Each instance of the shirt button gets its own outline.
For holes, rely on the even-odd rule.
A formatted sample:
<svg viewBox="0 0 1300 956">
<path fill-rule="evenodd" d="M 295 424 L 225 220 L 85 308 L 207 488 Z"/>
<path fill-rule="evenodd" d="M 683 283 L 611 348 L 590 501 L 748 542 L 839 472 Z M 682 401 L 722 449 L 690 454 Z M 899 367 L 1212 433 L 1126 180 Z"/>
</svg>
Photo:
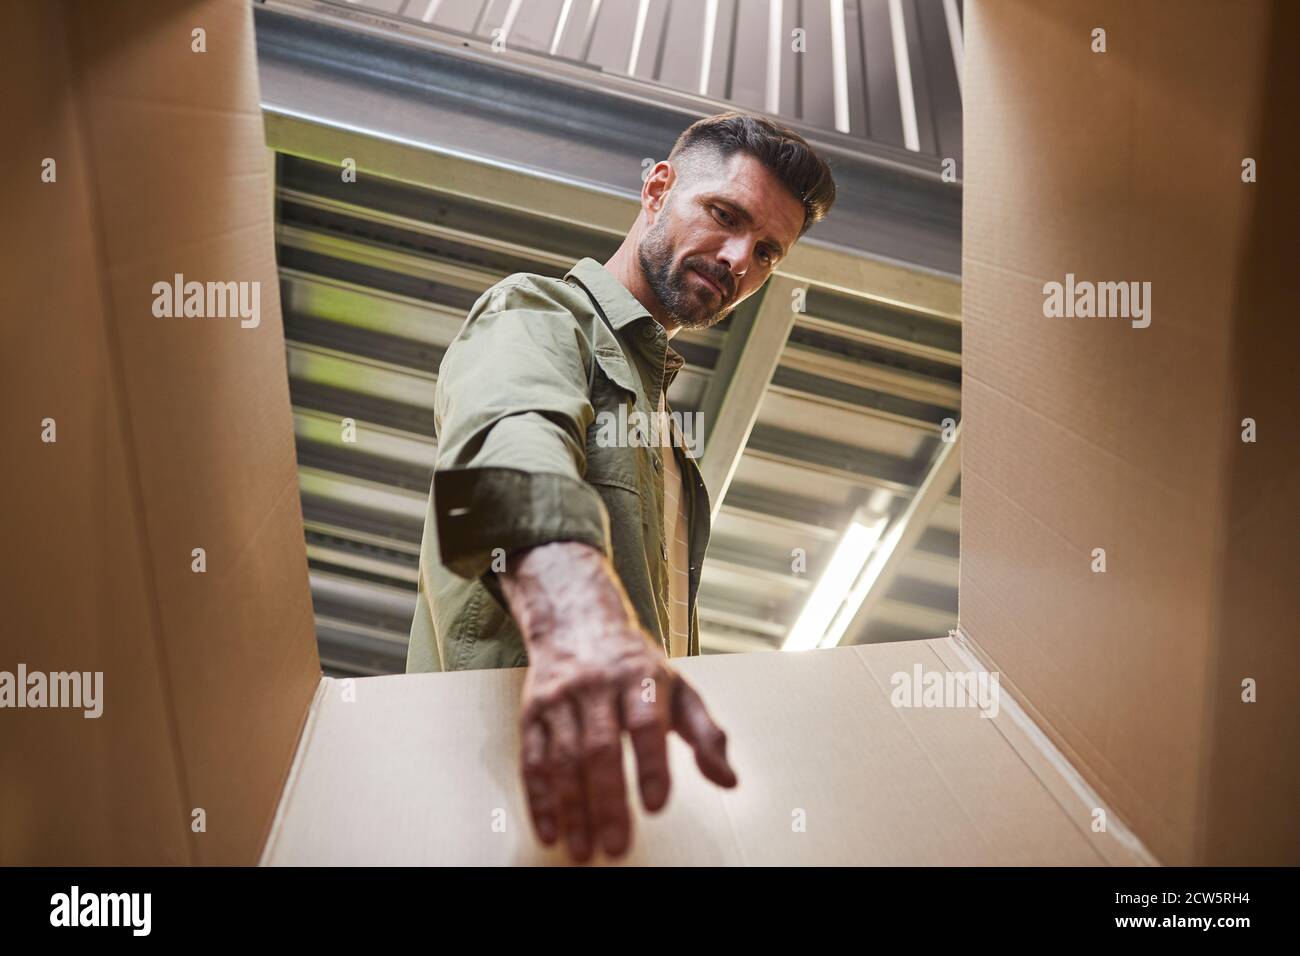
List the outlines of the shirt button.
<svg viewBox="0 0 1300 956">
<path fill-rule="evenodd" d="M 653 459 L 653 466 L 656 471 L 660 470 L 662 466 L 661 463 L 661 459 L 656 455 Z"/>
<path fill-rule="evenodd" d="M 668 549 L 667 542 L 663 541 L 661 544 L 661 550 L 662 556 L 665 561 L 668 559 Z"/>
</svg>

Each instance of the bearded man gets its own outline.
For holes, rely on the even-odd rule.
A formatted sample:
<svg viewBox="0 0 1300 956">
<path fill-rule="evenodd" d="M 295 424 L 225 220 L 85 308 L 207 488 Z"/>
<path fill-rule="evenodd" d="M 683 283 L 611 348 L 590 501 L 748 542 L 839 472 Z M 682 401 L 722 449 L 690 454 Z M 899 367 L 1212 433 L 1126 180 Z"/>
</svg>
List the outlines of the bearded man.
<svg viewBox="0 0 1300 956">
<path fill-rule="evenodd" d="M 670 789 L 666 734 L 675 730 L 692 747 L 701 773 L 720 786 L 734 787 L 738 779 L 726 756 L 726 735 L 710 717 L 698 693 L 671 668 L 670 659 L 700 653 L 696 598 L 709 531 L 710 504 L 698 468 L 675 427 L 664 395 L 685 361 L 668 343 L 680 329 L 707 330 L 762 287 L 797 240 L 829 211 L 836 191 L 830 169 L 802 137 L 762 117 L 730 112 L 695 122 L 644 179 L 638 217 L 609 261 L 579 260 L 562 280 L 524 273 L 508 276 L 478 299 L 440 365 L 435 401 L 438 448 L 421 552 L 419 592 L 407 663 L 408 672 L 526 666 L 521 717 L 521 766 L 533 827 L 545 845 L 564 839 L 573 858 L 585 862 L 599 846 L 611 857 L 625 853 L 632 837 L 622 759 L 624 731 L 633 743 L 642 804 L 651 813 L 663 807 Z M 623 422 L 656 418 L 658 434 L 679 440 L 649 442 L 643 434 L 608 437 L 610 417 Z"/>
</svg>

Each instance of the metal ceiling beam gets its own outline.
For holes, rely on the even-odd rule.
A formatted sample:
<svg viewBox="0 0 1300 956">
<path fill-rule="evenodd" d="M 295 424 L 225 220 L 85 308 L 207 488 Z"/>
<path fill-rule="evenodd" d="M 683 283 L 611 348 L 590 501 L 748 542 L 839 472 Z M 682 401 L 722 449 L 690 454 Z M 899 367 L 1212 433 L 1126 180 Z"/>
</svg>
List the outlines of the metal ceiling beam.
<svg viewBox="0 0 1300 956">
<path fill-rule="evenodd" d="M 960 408 L 960 385 L 910 371 L 903 371 L 881 364 L 839 355 L 828 351 L 800 346 L 791 342 L 786 345 L 780 358 L 781 367 L 852 385 L 856 387 L 889 394 L 915 402 L 950 408 Z"/>
<path fill-rule="evenodd" d="M 280 246 L 343 260 L 350 263 L 381 269 L 403 275 L 446 284 L 478 293 L 490 288 L 501 277 L 481 269 L 440 259 L 426 253 L 407 252 L 384 244 L 282 223 L 277 227 L 276 237 Z"/>
<path fill-rule="evenodd" d="M 302 318 L 342 324 L 360 330 L 444 349 L 453 339 L 464 322 L 466 314 L 431 302 L 281 266 L 279 270 L 282 305 L 289 325 Z"/>
<path fill-rule="evenodd" d="M 345 621 L 318 614 L 315 619 L 322 671 L 328 676 L 378 676 L 404 672 L 406 655 L 405 640 L 397 641 L 396 635 L 380 634 Z"/>
<path fill-rule="evenodd" d="M 541 245 L 529 245 L 492 238 L 482 234 L 438 225 L 422 220 L 377 210 L 329 197 L 320 196 L 280 186 L 278 197 L 297 206 L 403 231 L 500 255 L 511 256 L 526 261 L 545 264 L 559 270 L 566 270 L 573 263 L 569 258 L 552 252 Z"/>
<path fill-rule="evenodd" d="M 750 456 L 805 471 L 815 472 L 868 489 L 881 489 L 895 495 L 910 497 L 915 489 L 916 467 L 908 460 L 771 426 L 759 425 L 753 428 L 751 438 L 744 452 Z"/>
<path fill-rule="evenodd" d="M 300 492 L 304 500 L 311 498 L 333 505 L 342 510 L 356 509 L 377 514 L 395 526 L 407 525 L 417 528 L 422 528 L 427 508 L 427 493 L 416 493 L 381 483 L 339 474 L 315 467 L 300 467 L 298 471 Z"/>
<path fill-rule="evenodd" d="M 919 542 L 903 560 L 902 575 L 929 583 L 943 585 L 955 591 L 959 580 L 959 560 L 955 558 L 921 550 Z"/>
<path fill-rule="evenodd" d="M 400 540 L 393 537 L 374 533 L 330 522 L 305 518 L 304 523 L 305 531 L 309 537 L 314 536 L 321 539 L 330 538 L 345 539 L 350 542 L 375 550 L 392 552 L 396 555 L 405 556 L 410 561 L 417 561 L 420 549 L 418 543 Z"/>
<path fill-rule="evenodd" d="M 854 328 L 837 321 L 809 314 L 798 316 L 796 323 L 797 327 L 906 355 L 952 366 L 961 366 L 960 352 L 920 344 L 886 334 Z"/>
<path fill-rule="evenodd" d="M 762 397 L 778 365 L 796 314 L 792 307 L 791 294 L 798 284 L 787 278 L 775 275 L 766 283 L 756 307 L 736 311 L 705 392 L 700 411 L 705 434 L 702 475 L 712 503 L 712 518 L 716 518 L 758 415 Z"/>
<path fill-rule="evenodd" d="M 738 608 L 733 603 L 720 601 L 715 596 L 712 600 L 700 603 L 698 610 L 699 623 L 702 629 L 708 624 L 759 634 L 773 640 L 778 640 L 784 636 L 788 629 L 787 625 L 781 622 L 762 619 L 754 616 L 743 608 Z"/>
<path fill-rule="evenodd" d="M 837 533 L 832 529 L 762 511 L 758 511 L 735 505 L 730 497 L 721 507 L 720 518 L 756 523 L 768 529 L 799 539 L 811 539 L 824 542 L 831 542 L 837 539 Z"/>
<path fill-rule="evenodd" d="M 384 584 L 327 571 L 311 570 L 309 574 L 309 584 L 314 604 L 320 613 L 330 613 L 373 627 L 399 633 L 405 631 L 413 617 L 416 603 L 416 588 Z"/>
<path fill-rule="evenodd" d="M 431 473 L 436 459 L 437 441 L 404 430 L 392 428 L 352 416 L 353 428 L 349 440 L 345 441 L 343 435 L 342 416 L 295 406 L 293 410 L 295 437 L 298 442 L 329 446 L 342 456 L 352 453 L 359 453 L 389 461 L 408 469 Z"/>
<path fill-rule="evenodd" d="M 924 532 L 936 507 L 948 498 L 948 494 L 960 472 L 960 461 L 962 428 L 959 423 L 951 442 L 942 443 L 926 477 L 906 508 L 887 529 L 851 593 L 861 595 L 860 603 L 851 618 L 846 621 L 840 619 L 832 624 L 832 631 L 839 629 L 835 644 L 854 640 L 862 631 L 891 587 L 905 559 Z"/>
<path fill-rule="evenodd" d="M 957 410 L 957 405 L 936 405 L 899 396 L 883 390 L 866 388 L 850 382 L 842 382 L 788 367 L 782 364 L 773 375 L 772 389 L 786 389 L 790 393 L 840 401 L 883 419 L 932 432 L 938 431 L 937 424 Z"/>
<path fill-rule="evenodd" d="M 872 623 L 913 630 L 931 637 L 943 637 L 948 631 L 956 626 L 956 614 L 951 611 L 905 601 L 886 596 L 876 606 Z"/>
<path fill-rule="evenodd" d="M 839 296 L 814 287 L 809 293 L 805 313 L 800 316 L 799 325 L 810 327 L 825 321 L 832 324 L 832 334 L 853 339 L 858 332 L 866 338 L 880 337 L 889 350 L 959 365 L 961 349 L 961 325 L 958 318 L 928 315 L 909 310 L 893 308 L 858 298 Z"/>
<path fill-rule="evenodd" d="M 783 574 L 763 567 L 755 567 L 752 563 L 718 558 L 711 555 L 703 570 L 703 577 L 711 587 L 738 586 L 747 592 L 759 589 L 770 596 L 783 594 L 798 595 L 808 590 L 810 586 L 807 578 L 787 572 Z"/>
<path fill-rule="evenodd" d="M 732 630 L 716 627 L 707 628 L 701 625 L 701 640 L 702 650 L 707 653 L 748 653 L 766 651 L 778 651 L 779 647 L 773 640 Z"/>
<path fill-rule="evenodd" d="M 318 564 L 324 564 L 372 575 L 377 575 L 403 581 L 414 587 L 418 581 L 418 571 L 417 567 L 399 563 L 379 557 L 359 553 L 355 550 L 333 547 L 327 544 L 316 543 L 309 539 L 306 548 L 309 561 Z"/>
</svg>

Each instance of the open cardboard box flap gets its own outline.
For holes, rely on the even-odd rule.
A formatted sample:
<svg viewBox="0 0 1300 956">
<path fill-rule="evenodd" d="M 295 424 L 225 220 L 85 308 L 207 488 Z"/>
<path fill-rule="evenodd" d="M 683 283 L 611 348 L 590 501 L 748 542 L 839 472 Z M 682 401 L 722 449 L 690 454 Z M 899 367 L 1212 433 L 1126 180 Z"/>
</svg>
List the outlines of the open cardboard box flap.
<svg viewBox="0 0 1300 956">
<path fill-rule="evenodd" d="M 667 808 L 652 816 L 640 812 L 638 795 L 629 797 L 637 816 L 633 850 L 622 862 L 637 865 L 938 864 L 971 865 L 1140 864 L 1151 860 L 1122 825 L 1111 817 L 1105 832 L 1094 832 L 1096 798 L 1007 697 L 985 717 L 978 707 L 896 707 L 890 700 L 919 679 L 933 684 L 949 671 L 969 672 L 974 663 L 953 640 L 945 639 L 842 648 L 796 655 L 759 654 L 713 656 L 680 661 L 679 670 L 700 691 L 716 721 L 729 733 L 728 754 L 740 780 L 736 789 L 724 790 L 703 779 L 686 744 L 674 734 L 669 745 L 673 788 Z M 543 848 L 533 837 L 519 779 L 516 710 L 524 671 L 518 669 L 321 681 L 263 859 L 267 864 L 539 864 L 564 862 L 562 850 Z M 629 745 L 628 780 L 635 780 Z"/>
<path fill-rule="evenodd" d="M 6 95 L 0 103 L 17 173 L 0 181 L 3 342 L 6 364 L 5 467 L 0 469 L 6 614 L 0 670 L 103 672 L 103 716 L 87 720 L 76 710 L 0 711 L 0 862 L 88 864 L 255 863 L 321 671 L 314 638 L 274 249 L 269 170 L 258 92 L 251 6 L 241 0 L 140 3 L 19 3 L 6 9 L 0 65 Z M 244 328 L 241 319 L 154 317 L 154 283 L 260 282 L 260 322 Z M 55 421 L 57 442 L 39 440 L 46 418 Z M 194 573 L 194 549 L 203 548 L 207 571 Z M 40 181 L 47 157 L 55 161 L 55 181 Z M 203 29 L 206 52 L 194 52 L 197 29 Z"/>
<path fill-rule="evenodd" d="M 1300 146 L 1300 127 L 1290 117 L 1300 90 L 1300 64 L 1288 44 L 1300 28 L 1300 3 L 1052 2 L 967 2 L 965 22 L 963 252 L 963 426 L 960 630 L 1053 742 L 1165 864 L 1300 862 L 1300 639 L 1295 541 L 1300 540 L 1300 435 L 1294 367 L 1300 351 L 1300 275 L 1295 256 L 1300 190 L 1291 171 Z M 1045 315 L 1047 283 L 1147 283 L 1146 316 L 1050 318 Z M 1242 180 L 1247 158 L 1257 164 L 1256 182 Z M 1255 423 L 1256 441 L 1242 441 L 1247 418 Z M 1243 701 L 1245 681 L 1254 681 L 1255 702 Z M 1097 29 L 1105 30 L 1105 52 L 1094 52 Z"/>
<path fill-rule="evenodd" d="M 1296 30 L 1295 4 L 967 2 L 966 17 L 965 350 L 961 630 L 955 639 L 681 661 L 728 735 L 741 786 L 725 792 L 702 780 L 681 740 L 672 741 L 674 792 L 663 814 L 639 818 L 634 863 L 1120 863 L 1161 862 L 1298 862 L 1297 708 L 1296 463 L 1297 438 L 1289 364 L 1296 353 L 1297 275 L 1280 240 L 1300 217 L 1287 158 L 1299 154 L 1281 106 L 1295 90 L 1281 54 Z M 13 362 L 6 442 L 15 464 L 0 471 L 10 602 L 3 663 L 104 673 L 104 714 L 93 721 L 74 711 L 7 711 L 0 722 L 0 861 L 5 864 L 547 862 L 522 808 L 515 737 L 521 671 L 322 680 L 312 626 L 250 9 L 243 0 L 198 0 L 161 10 L 152 3 L 24 3 L 11 12 L 0 67 L 19 171 L 3 180 L 6 317 L 0 331 Z M 1070 272 L 1085 278 L 1153 281 L 1153 324 L 1043 318 L 1041 286 Z M 199 281 L 260 281 L 261 321 L 154 318 L 152 285 L 180 273 Z M 973 708 L 894 707 L 895 674 L 997 670 L 1003 691 L 994 717 Z M 1260 182 L 1245 187 L 1237 177 L 1243 155 L 1259 159 Z M 1261 440 L 1241 445 L 1236 422 L 1254 413 Z M 38 444 L 36 422 L 57 419 L 58 443 Z M 1240 678 L 1255 675 L 1259 702 L 1240 703 Z M 1109 52 L 1090 52 L 1090 31 L 1108 27 Z M 57 183 L 37 181 L 45 157 L 58 159 Z M 1108 548 L 1108 572 L 1090 572 L 1091 550 Z M 193 548 L 205 548 L 207 571 L 193 572 Z M 205 29 L 207 53 L 192 51 L 194 28 Z"/>
</svg>

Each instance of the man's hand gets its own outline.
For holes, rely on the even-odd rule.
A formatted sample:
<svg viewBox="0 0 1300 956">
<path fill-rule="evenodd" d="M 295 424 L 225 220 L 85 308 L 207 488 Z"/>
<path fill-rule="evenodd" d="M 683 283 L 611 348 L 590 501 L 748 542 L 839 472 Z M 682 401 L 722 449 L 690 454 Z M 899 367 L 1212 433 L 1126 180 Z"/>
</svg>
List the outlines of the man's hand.
<svg viewBox="0 0 1300 956">
<path fill-rule="evenodd" d="M 697 764 L 706 777 L 723 787 L 734 787 L 737 779 L 725 756 L 726 734 L 711 720 L 697 692 L 669 667 L 662 650 L 641 627 L 614 570 L 599 549 L 577 542 L 556 542 L 512 554 L 500 582 L 530 654 L 521 711 L 523 777 L 534 827 L 543 844 L 552 845 L 563 835 L 575 861 L 589 861 L 598 840 L 608 856 L 622 855 L 630 844 L 631 828 L 622 763 L 622 732 L 630 733 L 637 762 L 641 798 L 647 811 L 656 812 L 666 804 L 670 787 L 666 733 L 674 729 L 694 748 Z"/>
</svg>

